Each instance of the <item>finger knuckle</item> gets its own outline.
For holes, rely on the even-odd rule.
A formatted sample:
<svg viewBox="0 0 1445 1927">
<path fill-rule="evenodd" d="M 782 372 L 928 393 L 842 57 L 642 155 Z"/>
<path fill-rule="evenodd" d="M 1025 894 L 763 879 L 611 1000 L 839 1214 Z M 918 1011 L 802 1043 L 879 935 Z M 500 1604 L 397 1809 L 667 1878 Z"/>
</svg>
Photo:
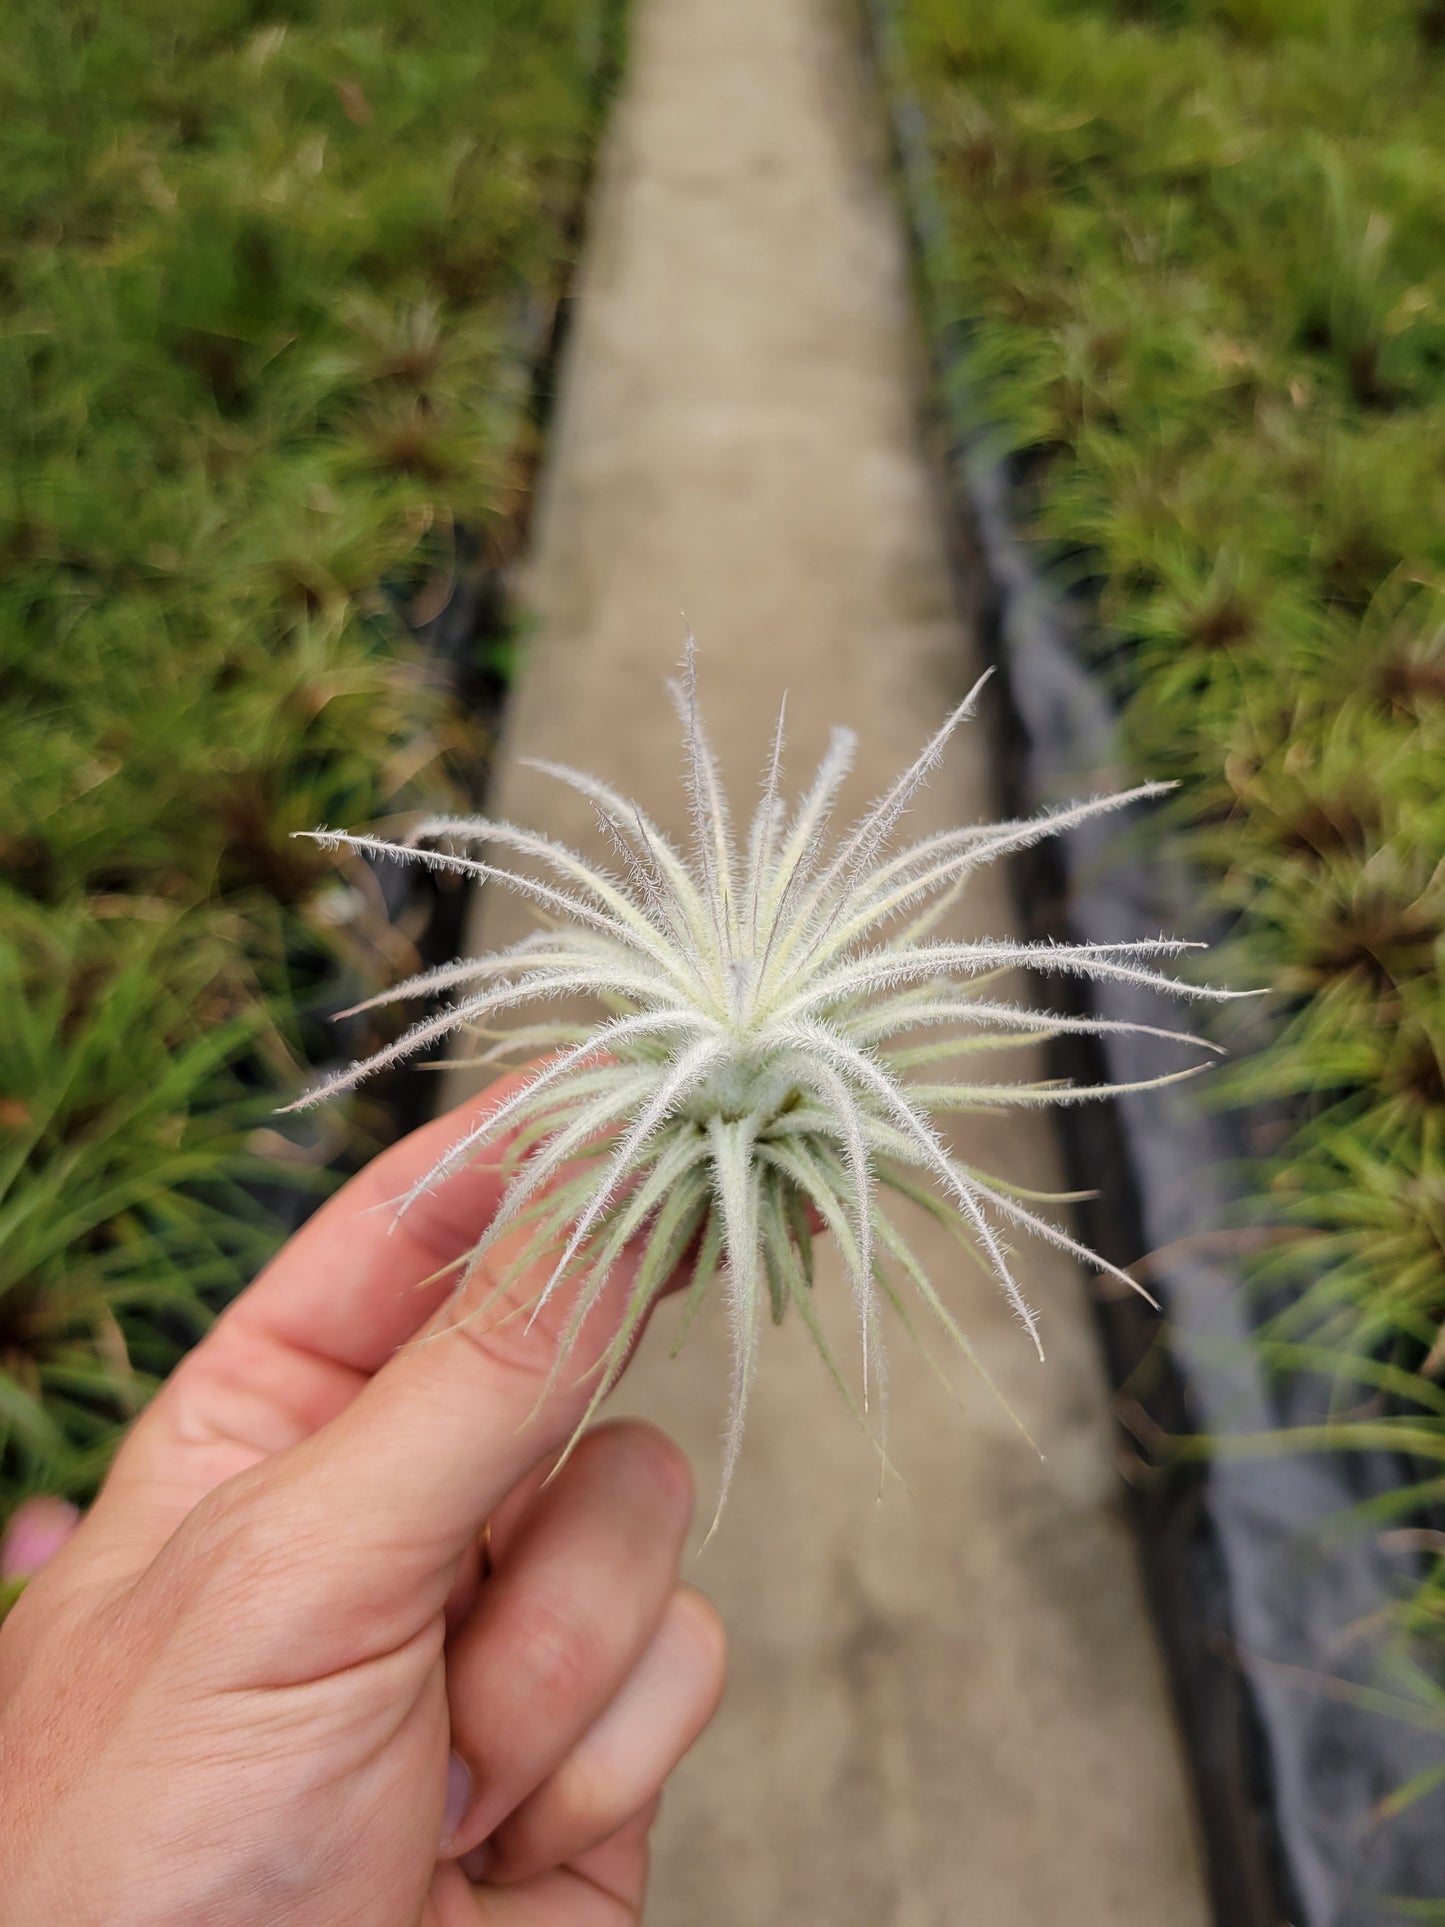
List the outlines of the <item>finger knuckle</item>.
<svg viewBox="0 0 1445 1927">
<path fill-rule="evenodd" d="M 612 1761 L 583 1749 L 571 1756 L 556 1773 L 548 1790 L 550 1811 L 547 1824 L 561 1837 L 594 1841 L 605 1837 L 623 1822 L 634 1796 L 634 1787 L 624 1784 Z"/>
<path fill-rule="evenodd" d="M 671 1610 L 675 1631 L 691 1652 L 699 1678 L 708 1682 L 714 1706 L 726 1683 L 728 1642 L 725 1624 L 710 1600 L 694 1588 L 683 1586 L 674 1594 Z"/>
<path fill-rule="evenodd" d="M 265 1488 L 250 1480 L 238 1480 L 231 1486 L 221 1487 L 200 1503 L 172 1545 L 182 1557 L 191 1577 L 207 1592 L 220 1588 L 252 1595 L 265 1592 L 273 1581 L 284 1582 L 293 1575 L 296 1562 L 295 1532 L 283 1508 L 269 1502 Z"/>
<path fill-rule="evenodd" d="M 510 1645 L 516 1677 L 537 1720 L 560 1725 L 574 1719 L 578 1710 L 592 1706 L 599 1696 L 606 1669 L 606 1655 L 601 1634 L 579 1602 L 535 1595 L 519 1603 Z"/>
<path fill-rule="evenodd" d="M 665 1517 L 683 1526 L 692 1516 L 694 1504 L 694 1478 L 690 1461 L 680 1447 L 664 1432 L 648 1422 L 628 1419 L 612 1422 L 595 1433 L 593 1450 L 608 1452 L 614 1459 L 612 1477 L 644 1490 Z"/>
<path fill-rule="evenodd" d="M 684 1451 L 666 1434 L 651 1425 L 640 1426 L 650 1476 L 670 1512 L 685 1521 L 691 1518 L 695 1500 L 695 1487 L 692 1466 Z"/>
<path fill-rule="evenodd" d="M 472 1305 L 460 1304 L 449 1312 L 434 1337 L 442 1344 L 462 1343 L 474 1356 L 476 1368 L 485 1374 L 485 1382 L 499 1390 L 498 1381 L 516 1381 L 523 1397 L 543 1383 L 555 1357 L 555 1337 L 539 1323 L 536 1327 L 523 1315 L 520 1287 L 499 1297 L 491 1293 Z"/>
</svg>

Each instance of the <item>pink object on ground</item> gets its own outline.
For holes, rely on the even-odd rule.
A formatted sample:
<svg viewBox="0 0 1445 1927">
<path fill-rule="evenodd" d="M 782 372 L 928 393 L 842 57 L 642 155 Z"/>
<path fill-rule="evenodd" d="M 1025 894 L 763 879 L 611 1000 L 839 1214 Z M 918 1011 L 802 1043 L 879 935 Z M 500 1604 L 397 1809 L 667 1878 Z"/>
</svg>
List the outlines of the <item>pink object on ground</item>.
<svg viewBox="0 0 1445 1927">
<path fill-rule="evenodd" d="M 0 1580 L 10 1581 L 34 1576 L 70 1538 L 81 1520 L 78 1508 L 56 1497 L 42 1496 L 24 1502 L 17 1511 L 0 1545 Z"/>
</svg>

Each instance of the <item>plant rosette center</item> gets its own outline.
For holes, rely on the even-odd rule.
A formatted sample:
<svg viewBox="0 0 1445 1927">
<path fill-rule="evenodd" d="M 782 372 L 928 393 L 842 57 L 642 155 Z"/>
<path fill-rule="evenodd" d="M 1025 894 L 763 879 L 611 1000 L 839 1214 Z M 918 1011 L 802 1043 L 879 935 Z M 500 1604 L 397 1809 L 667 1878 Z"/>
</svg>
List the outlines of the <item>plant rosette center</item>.
<svg viewBox="0 0 1445 1927">
<path fill-rule="evenodd" d="M 763 1049 L 744 1046 L 715 1065 L 680 1107 L 680 1115 L 705 1128 L 715 1117 L 729 1123 L 751 1122 L 761 1136 L 782 1116 L 796 1111 L 805 1099 L 789 1068 L 769 1061 Z"/>
</svg>

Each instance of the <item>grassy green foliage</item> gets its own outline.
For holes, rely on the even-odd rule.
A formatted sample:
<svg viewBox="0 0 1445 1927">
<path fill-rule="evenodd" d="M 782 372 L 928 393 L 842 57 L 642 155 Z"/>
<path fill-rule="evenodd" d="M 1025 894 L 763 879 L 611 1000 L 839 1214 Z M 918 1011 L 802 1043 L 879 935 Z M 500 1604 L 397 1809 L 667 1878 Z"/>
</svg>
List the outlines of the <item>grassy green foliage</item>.
<svg viewBox="0 0 1445 1927">
<path fill-rule="evenodd" d="M 307 991 L 338 961 L 360 988 L 375 988 L 415 962 L 353 873 L 289 833 L 443 798 L 460 726 L 394 613 L 400 600 L 433 594 L 453 564 L 458 523 L 496 557 L 511 545 L 531 466 L 526 401 L 534 325 L 558 284 L 598 110 L 595 73 L 613 12 L 602 0 L 187 0 L 103 7 L 86 0 L 25 0 L 9 15 L 0 91 L 0 379 L 8 411 L 0 484 L 0 957 L 5 1013 L 0 1069 L 0 1507 L 35 1483 L 83 1496 L 120 1421 L 276 1237 L 241 1185 L 278 1170 L 265 1090 L 291 1083 Z"/>
<path fill-rule="evenodd" d="M 1239 1093 L 1289 1099 L 1300 1123 L 1261 1185 L 1267 1216 L 1288 1226 L 1269 1263 L 1299 1300 L 1274 1337 L 1278 1362 L 1326 1370 L 1338 1380 L 1338 1440 L 1398 1444 L 1426 1468 L 1398 1510 L 1445 1493 L 1445 978 L 1445 214 L 1445 15 L 1433 0 L 1274 0 L 904 0 L 898 54 L 925 108 L 946 218 L 929 274 L 944 317 L 967 319 L 979 392 L 1001 450 L 1024 451 L 1028 516 L 1055 570 L 1097 592 L 1136 773 L 1181 779 L 1189 851 L 1236 922 L 1235 980 L 1274 983 L 1290 994 L 1285 1034 L 1238 1077 Z M 1418 1624 L 1442 1636 L 1440 1575 L 1418 1603 Z"/>
</svg>

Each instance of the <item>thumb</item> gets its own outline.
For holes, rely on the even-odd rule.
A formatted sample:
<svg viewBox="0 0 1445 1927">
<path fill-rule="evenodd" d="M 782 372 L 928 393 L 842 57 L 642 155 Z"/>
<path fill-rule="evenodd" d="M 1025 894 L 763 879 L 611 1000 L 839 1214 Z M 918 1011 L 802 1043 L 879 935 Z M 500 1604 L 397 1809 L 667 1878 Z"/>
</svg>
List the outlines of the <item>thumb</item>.
<svg viewBox="0 0 1445 1927">
<path fill-rule="evenodd" d="M 344 1411 L 307 1440 L 244 1474 L 224 1507 L 233 1534 L 241 1516 L 259 1537 L 267 1569 L 285 1568 L 288 1584 L 267 1590 L 292 1623 L 321 1628 L 336 1654 L 296 1656 L 306 1669 L 355 1660 L 359 1640 L 370 1650 L 388 1649 L 439 1614 L 461 1559 L 501 1501 L 533 1469 L 567 1442 L 585 1415 L 596 1384 L 588 1369 L 601 1362 L 622 1324 L 641 1258 L 630 1249 L 621 1255 L 564 1369 L 548 1387 L 571 1308 L 570 1294 L 560 1291 L 530 1323 L 530 1309 L 551 1274 L 551 1261 L 525 1269 L 504 1294 L 495 1287 L 520 1258 L 526 1232 L 501 1237 L 461 1298 L 444 1307 L 420 1337 L 384 1365 Z"/>
</svg>

